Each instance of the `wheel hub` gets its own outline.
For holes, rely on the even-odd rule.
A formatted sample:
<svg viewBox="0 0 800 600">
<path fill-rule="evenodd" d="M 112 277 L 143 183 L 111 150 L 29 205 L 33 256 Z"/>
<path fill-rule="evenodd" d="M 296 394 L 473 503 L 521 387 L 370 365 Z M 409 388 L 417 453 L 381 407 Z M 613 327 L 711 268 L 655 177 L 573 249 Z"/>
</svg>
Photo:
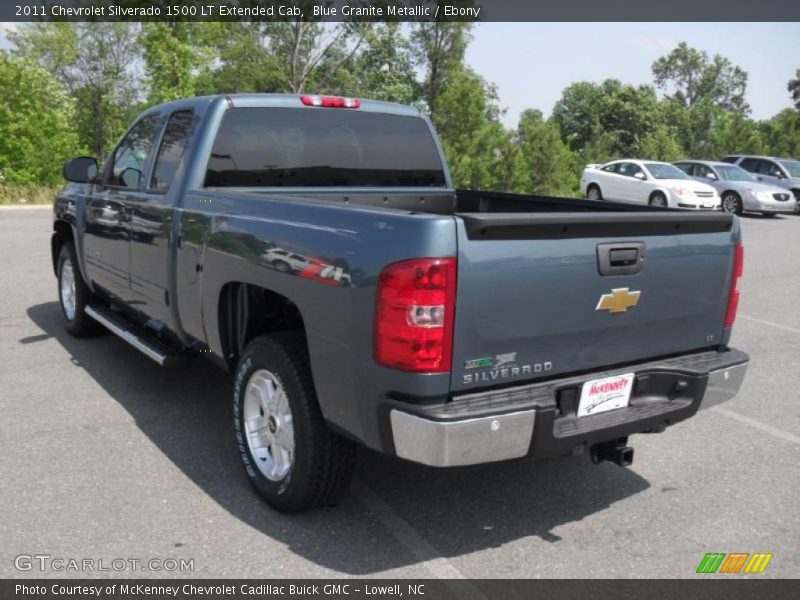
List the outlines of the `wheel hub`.
<svg viewBox="0 0 800 600">
<path fill-rule="evenodd" d="M 60 287 L 61 295 L 61 302 L 63 310 L 67 319 L 71 321 L 75 318 L 76 310 L 75 287 L 75 277 L 73 265 L 70 259 L 66 259 L 62 266 Z"/>
<path fill-rule="evenodd" d="M 270 481 L 279 481 L 286 477 L 292 466 L 294 455 L 294 438 L 292 414 L 285 389 L 280 379 L 269 370 L 259 369 L 252 374 L 246 387 L 243 409 L 244 426 L 248 447 L 258 470 Z"/>
</svg>

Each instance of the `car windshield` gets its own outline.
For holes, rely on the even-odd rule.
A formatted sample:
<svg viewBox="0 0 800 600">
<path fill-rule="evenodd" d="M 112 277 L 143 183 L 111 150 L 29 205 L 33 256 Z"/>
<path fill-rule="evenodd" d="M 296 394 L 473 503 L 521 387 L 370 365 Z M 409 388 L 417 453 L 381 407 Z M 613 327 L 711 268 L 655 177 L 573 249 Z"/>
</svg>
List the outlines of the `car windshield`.
<svg viewBox="0 0 800 600">
<path fill-rule="evenodd" d="M 784 168 L 788 171 L 791 177 L 800 177 L 800 161 L 792 160 L 782 160 L 784 161 L 779 161 Z"/>
<path fill-rule="evenodd" d="M 690 177 L 684 172 L 673 165 L 658 163 L 644 163 L 647 169 L 655 179 L 690 179 Z"/>
<path fill-rule="evenodd" d="M 732 165 L 727 165 L 725 166 L 715 166 L 716 170 L 723 180 L 734 181 L 754 181 L 755 177 L 740 167 Z"/>
</svg>

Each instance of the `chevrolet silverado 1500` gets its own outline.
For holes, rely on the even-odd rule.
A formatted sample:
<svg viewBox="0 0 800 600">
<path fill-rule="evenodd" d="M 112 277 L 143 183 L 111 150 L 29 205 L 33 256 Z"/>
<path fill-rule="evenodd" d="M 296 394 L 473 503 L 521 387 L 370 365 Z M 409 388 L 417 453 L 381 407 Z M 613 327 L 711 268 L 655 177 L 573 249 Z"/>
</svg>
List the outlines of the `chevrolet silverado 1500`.
<svg viewBox="0 0 800 600">
<path fill-rule="evenodd" d="M 743 255 L 737 216 L 480 191 L 453 190 L 441 147 L 429 120 L 415 109 L 395 104 L 336 97 L 280 95 L 234 95 L 187 99 L 149 108 L 130 128 L 101 169 L 93 157 L 72 158 L 63 169 L 69 183 L 55 201 L 52 255 L 65 326 L 76 337 L 91 334 L 102 325 L 161 365 L 175 368 L 193 357 L 205 357 L 233 374 L 233 431 L 247 476 L 261 495 L 275 508 L 293 512 L 328 502 L 347 484 L 357 443 L 422 464 L 443 467 L 518 458 L 581 454 L 627 466 L 633 458 L 629 435 L 659 431 L 737 393 L 749 358 L 728 346 L 737 306 Z"/>
</svg>

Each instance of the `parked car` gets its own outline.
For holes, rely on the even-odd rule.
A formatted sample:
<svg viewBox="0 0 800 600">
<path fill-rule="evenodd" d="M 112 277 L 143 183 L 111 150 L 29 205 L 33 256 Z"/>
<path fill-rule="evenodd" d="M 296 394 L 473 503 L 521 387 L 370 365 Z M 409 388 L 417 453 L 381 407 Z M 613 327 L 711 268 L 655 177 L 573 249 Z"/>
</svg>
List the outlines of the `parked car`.
<svg viewBox="0 0 800 600">
<path fill-rule="evenodd" d="M 304 269 L 309 265 L 309 261 L 305 256 L 279 248 L 273 248 L 262 253 L 262 258 L 269 264 L 278 270 L 286 272 L 291 271 L 300 271 Z"/>
<path fill-rule="evenodd" d="M 664 162 L 625 159 L 610 162 L 601 166 L 589 165 L 584 170 L 580 185 L 587 198 L 594 201 L 611 200 L 662 207 L 715 210 L 720 209 L 720 199 L 716 190 L 709 185 L 695 181 L 675 166 Z"/>
<path fill-rule="evenodd" d="M 739 218 L 728 214 L 653 210 L 645 206 L 454 189 L 440 144 L 428 118 L 410 106 L 335 97 L 233 94 L 182 100 L 149 108 L 136 120 L 100 170 L 94 158 L 78 157 L 65 164 L 64 176 L 73 183 L 56 198 L 51 249 L 63 322 L 70 335 L 87 336 L 99 323 L 161 366 L 177 367 L 191 358 L 207 359 L 233 374 L 231 439 L 251 484 L 273 507 L 290 512 L 326 504 L 347 486 L 357 444 L 422 464 L 447 467 L 529 457 L 587 454 L 596 462 L 632 463 L 631 434 L 658 432 L 736 394 L 746 373 L 748 356 L 728 346 L 737 309 L 743 256 Z M 309 267 L 279 269 L 263 255 L 269 249 L 301 249 Z M 112 196 L 122 218 L 84 227 L 88 214 Z M 150 238 L 131 236 L 130 214 L 147 215 Z M 127 169 L 140 173 L 139 177 L 119 177 Z"/>
<path fill-rule="evenodd" d="M 800 212 L 800 161 L 795 159 L 764 156 L 744 155 L 730 155 L 723 158 L 723 162 L 737 165 L 756 176 L 758 181 L 780 187 L 790 191 L 795 197 L 795 212 Z"/>
<path fill-rule="evenodd" d="M 736 165 L 723 162 L 684 160 L 673 164 L 696 180 L 709 184 L 720 193 L 722 210 L 739 215 L 744 211 L 754 211 L 770 217 L 780 213 L 794 213 L 796 203 L 791 193 L 783 188 L 757 181 L 755 176 Z"/>
</svg>

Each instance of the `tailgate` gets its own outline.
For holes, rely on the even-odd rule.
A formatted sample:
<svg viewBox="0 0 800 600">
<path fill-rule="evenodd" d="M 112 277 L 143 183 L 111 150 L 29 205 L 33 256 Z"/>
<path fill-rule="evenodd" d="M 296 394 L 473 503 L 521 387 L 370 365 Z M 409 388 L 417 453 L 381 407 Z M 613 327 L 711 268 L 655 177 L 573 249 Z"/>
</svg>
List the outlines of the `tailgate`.
<svg viewBox="0 0 800 600">
<path fill-rule="evenodd" d="M 458 278 L 451 389 L 456 390 L 475 389 L 634 362 L 719 345 L 722 338 L 733 263 L 734 242 L 739 238 L 738 221 L 728 214 L 655 211 L 630 213 L 458 214 Z"/>
</svg>

